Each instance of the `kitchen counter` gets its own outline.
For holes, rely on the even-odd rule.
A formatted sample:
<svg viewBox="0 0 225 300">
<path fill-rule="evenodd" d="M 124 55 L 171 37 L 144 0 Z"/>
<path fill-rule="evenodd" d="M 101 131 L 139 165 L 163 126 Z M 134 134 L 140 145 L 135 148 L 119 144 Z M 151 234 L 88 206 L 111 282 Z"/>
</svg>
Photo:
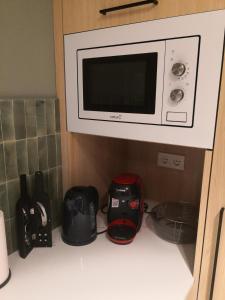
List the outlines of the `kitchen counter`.
<svg viewBox="0 0 225 300">
<path fill-rule="evenodd" d="M 17 251 L 8 257 L 12 273 L 12 277 L 10 281 L 4 288 L 0 290 L 0 300 L 16 300 L 20 299 L 27 300 L 60 300 L 64 299 L 89 300 L 93 299 L 102 300 L 184 300 L 193 283 L 193 277 L 179 247 L 175 245 L 162 240 L 151 231 L 148 216 L 143 222 L 142 227 L 132 244 L 123 246 L 114 244 L 108 240 L 105 234 L 99 235 L 95 241 L 89 245 L 78 247 L 68 246 L 62 242 L 59 228 L 53 231 L 53 248 L 44 248 L 34 249 L 25 260 L 19 257 Z M 98 226 L 100 232 L 104 227 L 104 220 L 102 216 L 98 216 Z"/>
</svg>

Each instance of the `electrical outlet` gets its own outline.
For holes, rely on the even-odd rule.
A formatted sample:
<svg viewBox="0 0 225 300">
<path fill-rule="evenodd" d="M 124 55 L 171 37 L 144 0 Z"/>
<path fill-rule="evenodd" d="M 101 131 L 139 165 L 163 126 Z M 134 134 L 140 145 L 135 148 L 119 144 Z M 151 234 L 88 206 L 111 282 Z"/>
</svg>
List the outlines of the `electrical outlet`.
<svg viewBox="0 0 225 300">
<path fill-rule="evenodd" d="M 184 166 L 185 156 L 172 154 L 165 153 L 159 152 L 158 154 L 158 158 L 157 165 L 161 167 L 169 168 L 179 170 L 184 170 Z"/>
</svg>

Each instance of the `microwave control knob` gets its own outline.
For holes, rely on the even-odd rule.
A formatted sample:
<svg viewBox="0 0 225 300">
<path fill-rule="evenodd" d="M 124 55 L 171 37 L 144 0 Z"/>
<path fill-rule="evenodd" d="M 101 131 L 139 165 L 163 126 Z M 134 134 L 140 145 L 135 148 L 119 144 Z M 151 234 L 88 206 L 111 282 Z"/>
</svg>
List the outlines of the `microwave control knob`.
<svg viewBox="0 0 225 300">
<path fill-rule="evenodd" d="M 177 76 L 178 77 L 182 76 L 185 72 L 186 70 L 186 68 L 184 64 L 182 63 L 175 63 L 172 67 L 172 71 L 173 75 Z"/>
<path fill-rule="evenodd" d="M 172 90 L 170 94 L 170 98 L 173 102 L 178 103 L 184 98 L 184 94 L 183 90 L 179 89 L 176 89 Z"/>
</svg>

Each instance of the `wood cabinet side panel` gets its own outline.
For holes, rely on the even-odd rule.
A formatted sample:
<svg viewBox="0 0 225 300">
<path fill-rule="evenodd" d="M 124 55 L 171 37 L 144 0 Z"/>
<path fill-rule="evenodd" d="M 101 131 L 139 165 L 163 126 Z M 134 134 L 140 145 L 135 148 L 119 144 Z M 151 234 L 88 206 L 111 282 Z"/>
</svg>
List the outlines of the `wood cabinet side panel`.
<svg viewBox="0 0 225 300">
<path fill-rule="evenodd" d="M 210 184 L 208 205 L 207 214 L 206 229 L 205 233 L 203 255 L 201 271 L 199 291 L 199 299 L 208 300 L 211 283 L 212 274 L 212 270 L 214 259 L 217 231 L 219 214 L 221 207 L 225 207 L 225 65 L 224 63 L 223 68 L 221 86 L 218 115 L 216 131 L 215 145 L 213 153 L 212 168 Z M 220 287 L 224 289 L 224 285 Z"/>
<path fill-rule="evenodd" d="M 202 181 L 202 182 L 200 205 L 199 213 L 198 228 L 196 246 L 195 255 L 194 268 L 193 272 L 194 282 L 190 295 L 191 294 L 187 300 L 197 300 L 197 297 L 199 280 L 201 264 L 202 250 L 203 248 L 204 234 L 206 219 L 206 215 L 208 199 L 209 185 L 211 169 L 212 161 L 212 151 L 206 151 L 205 154 L 204 167 Z"/>
<path fill-rule="evenodd" d="M 225 279 L 225 268 L 224 270 L 225 262 L 225 254 L 224 256 L 225 250 L 225 213 L 223 216 L 223 221 L 221 230 L 220 243 L 218 254 L 217 266 L 215 275 L 215 279 L 213 296 L 213 300 L 224 300 L 225 296 L 225 285 L 224 287 Z"/>
</svg>

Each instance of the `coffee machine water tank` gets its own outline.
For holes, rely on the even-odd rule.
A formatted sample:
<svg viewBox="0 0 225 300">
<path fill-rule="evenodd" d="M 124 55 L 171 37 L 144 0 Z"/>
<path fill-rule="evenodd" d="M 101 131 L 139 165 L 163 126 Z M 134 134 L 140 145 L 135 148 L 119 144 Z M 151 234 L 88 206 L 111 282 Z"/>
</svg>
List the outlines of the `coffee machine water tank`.
<svg viewBox="0 0 225 300">
<path fill-rule="evenodd" d="M 90 186 L 86 187 L 82 186 L 76 186 L 67 191 L 64 199 L 63 208 L 63 219 L 62 234 L 62 238 L 64 242 L 70 245 L 77 246 L 85 245 L 90 243 L 96 239 L 97 233 L 96 220 L 96 216 L 98 208 L 98 193 L 95 187 Z"/>
</svg>

